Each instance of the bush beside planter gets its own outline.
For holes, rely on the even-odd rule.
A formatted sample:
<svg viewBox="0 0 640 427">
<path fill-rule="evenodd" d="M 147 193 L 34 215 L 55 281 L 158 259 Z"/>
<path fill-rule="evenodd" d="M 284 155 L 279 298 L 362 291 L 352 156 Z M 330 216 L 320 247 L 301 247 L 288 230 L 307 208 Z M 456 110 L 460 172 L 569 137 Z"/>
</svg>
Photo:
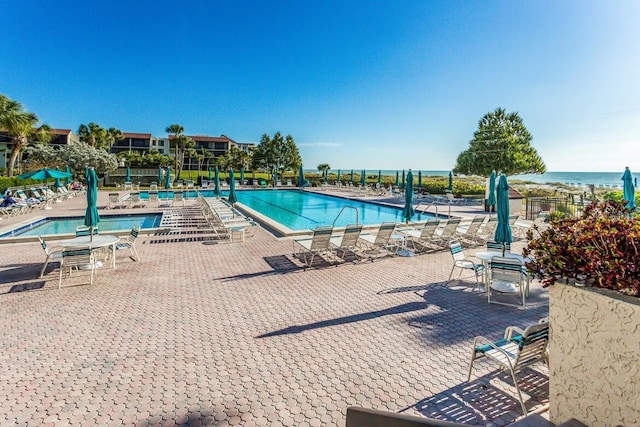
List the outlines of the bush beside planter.
<svg viewBox="0 0 640 427">
<path fill-rule="evenodd" d="M 637 425 L 640 419 L 640 298 L 626 296 L 612 290 L 589 287 L 580 288 L 574 286 L 557 283 L 549 287 L 550 295 L 550 420 L 554 423 L 560 423 L 572 417 L 590 426 Z"/>
</svg>

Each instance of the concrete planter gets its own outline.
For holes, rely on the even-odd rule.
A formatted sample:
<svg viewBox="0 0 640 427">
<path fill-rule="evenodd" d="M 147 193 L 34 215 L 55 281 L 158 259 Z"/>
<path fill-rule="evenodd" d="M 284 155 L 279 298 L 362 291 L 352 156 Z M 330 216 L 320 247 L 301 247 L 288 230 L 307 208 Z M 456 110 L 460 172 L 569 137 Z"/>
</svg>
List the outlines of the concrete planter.
<svg viewBox="0 0 640 427">
<path fill-rule="evenodd" d="M 573 286 L 557 283 L 550 287 L 550 421 L 556 424 L 574 418 L 589 426 L 637 425 L 640 420 L 640 298 L 628 297 L 617 292 L 605 289 Z"/>
</svg>

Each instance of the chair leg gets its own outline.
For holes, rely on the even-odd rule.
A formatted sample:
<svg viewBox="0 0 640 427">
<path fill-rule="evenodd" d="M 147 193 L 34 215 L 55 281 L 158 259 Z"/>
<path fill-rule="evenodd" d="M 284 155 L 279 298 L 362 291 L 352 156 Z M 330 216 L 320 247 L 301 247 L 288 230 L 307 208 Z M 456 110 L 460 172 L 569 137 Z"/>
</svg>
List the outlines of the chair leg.
<svg viewBox="0 0 640 427">
<path fill-rule="evenodd" d="M 511 369 L 510 370 L 514 384 L 516 388 L 523 413 L 524 416 L 528 415 L 527 414 L 527 410 L 521 393 L 518 384 L 515 372 Z"/>
<path fill-rule="evenodd" d="M 39 276 L 41 279 L 44 275 L 44 273 L 48 264 L 49 259 L 48 256 L 44 263 Z"/>
<path fill-rule="evenodd" d="M 470 380 L 473 364 L 476 358 L 475 355 L 476 355 L 475 348 L 475 342 L 474 344 L 474 349 L 472 349 L 472 356 L 469 365 L 468 375 L 467 378 L 467 382 L 471 381 Z"/>
<path fill-rule="evenodd" d="M 455 264 L 452 268 L 448 279 L 447 282 L 450 282 L 451 280 L 451 278 L 455 269 Z"/>
</svg>

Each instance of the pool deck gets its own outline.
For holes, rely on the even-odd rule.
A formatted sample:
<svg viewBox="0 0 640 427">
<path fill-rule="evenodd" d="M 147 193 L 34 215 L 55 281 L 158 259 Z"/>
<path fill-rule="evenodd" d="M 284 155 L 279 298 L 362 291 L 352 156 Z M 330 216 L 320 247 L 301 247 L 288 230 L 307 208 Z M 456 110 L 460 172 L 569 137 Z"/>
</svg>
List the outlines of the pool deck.
<svg viewBox="0 0 640 427">
<path fill-rule="evenodd" d="M 0 425 L 75 425 L 344 426 L 346 407 L 355 405 L 478 425 L 507 425 L 519 416 L 519 405 L 508 375 L 483 362 L 477 364 L 470 382 L 465 382 L 473 336 L 481 335 L 498 340 L 507 325 L 526 326 L 548 315 L 548 292 L 534 281 L 526 309 L 489 305 L 484 294 L 472 291 L 472 281 L 445 283 L 452 265 L 448 250 L 408 257 L 389 257 L 370 262 L 305 269 L 292 255 L 292 238 L 278 238 L 261 228 L 243 243 L 209 244 L 193 234 L 143 235 L 137 245 L 141 259 L 138 263 L 117 251 L 117 270 L 98 270 L 94 285 L 70 286 L 57 290 L 57 264 L 50 265 L 43 280 L 37 278 L 45 255 L 37 243 L 0 244 L 0 316 L 3 326 L 0 379 Z M 548 371 L 543 367 L 521 372 L 521 387 L 531 410 L 548 403 Z M 0 229 L 39 216 L 84 215 L 85 201 L 82 197 L 54 205 L 54 209 L 0 221 Z M 477 208 L 454 207 L 459 216 L 481 214 Z M 109 212 L 157 212 L 157 208 L 117 209 Z M 107 205 L 107 192 L 99 192 L 99 206 Z M 517 241 L 514 251 L 524 246 Z M 468 255 L 483 248 L 469 249 Z"/>
</svg>

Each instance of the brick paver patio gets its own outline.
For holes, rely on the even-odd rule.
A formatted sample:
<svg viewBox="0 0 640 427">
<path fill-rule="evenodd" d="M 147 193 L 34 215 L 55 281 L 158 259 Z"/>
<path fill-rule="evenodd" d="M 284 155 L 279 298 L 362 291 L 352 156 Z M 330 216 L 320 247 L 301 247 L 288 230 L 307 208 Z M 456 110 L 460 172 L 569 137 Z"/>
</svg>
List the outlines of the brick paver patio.
<svg viewBox="0 0 640 427">
<path fill-rule="evenodd" d="M 197 235 L 143 236 L 138 245 L 141 262 L 134 262 L 119 250 L 117 270 L 99 270 L 94 285 L 71 286 L 57 290 L 57 263 L 51 264 L 44 279 L 36 279 L 45 256 L 37 243 L 0 245 L 0 316 L 3 326 L 0 357 L 0 425 L 196 425 L 343 426 L 347 406 L 356 405 L 479 425 L 506 425 L 519 416 L 519 405 L 507 374 L 498 372 L 490 365 L 479 362 L 470 382 L 465 382 L 472 338 L 480 334 L 497 340 L 508 325 L 525 326 L 548 314 L 547 292 L 534 282 L 526 310 L 487 304 L 485 295 L 474 291 L 472 281 L 445 283 L 452 262 L 448 250 L 406 258 L 386 258 L 371 262 L 303 270 L 292 256 L 292 242 L 261 229 L 244 243 L 205 244 Z M 531 398 L 527 405 L 532 410 L 548 401 L 548 375 L 544 368 L 522 372 L 523 392 Z M 84 201 L 77 199 L 56 206 L 52 214 L 81 214 Z"/>
</svg>

